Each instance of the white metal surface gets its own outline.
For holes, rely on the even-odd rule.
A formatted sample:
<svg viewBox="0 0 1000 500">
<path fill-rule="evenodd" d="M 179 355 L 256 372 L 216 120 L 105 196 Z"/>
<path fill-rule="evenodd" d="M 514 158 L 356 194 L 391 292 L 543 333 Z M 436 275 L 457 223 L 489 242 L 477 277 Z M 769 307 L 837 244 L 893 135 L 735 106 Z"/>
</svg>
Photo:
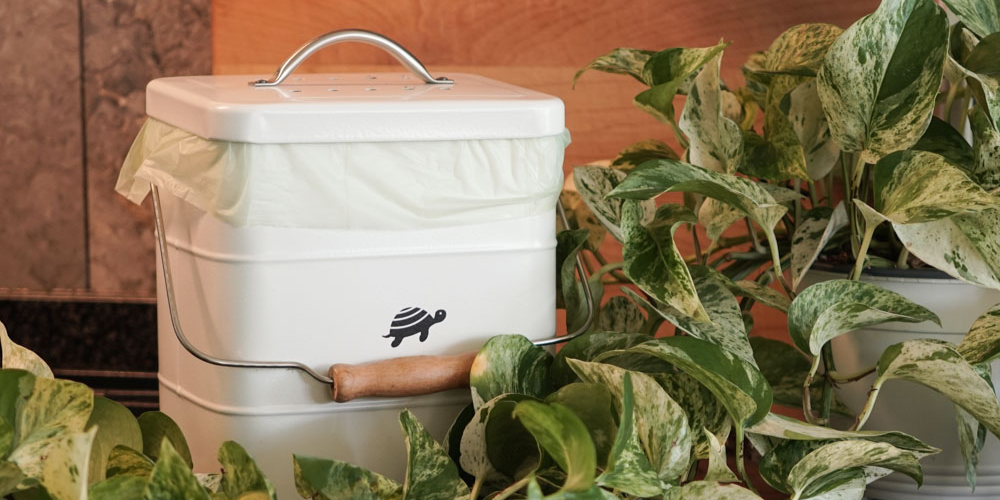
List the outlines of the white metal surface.
<svg viewBox="0 0 1000 500">
<path fill-rule="evenodd" d="M 564 105 L 558 98 L 476 75 L 450 74 L 455 84 L 425 84 L 412 74 L 399 72 L 364 74 L 297 74 L 278 87 L 251 87 L 246 82 L 259 79 L 261 75 L 190 76 L 155 79 L 147 87 L 147 115 L 208 139 L 256 143 L 308 143 L 418 141 L 530 138 L 557 135 L 564 130 Z"/>
<path fill-rule="evenodd" d="M 865 496 L 874 500 L 959 500 L 1000 498 L 1000 441 L 989 433 L 980 459 L 976 489 L 974 493 L 966 481 L 963 458 L 960 454 L 953 405 L 945 397 L 929 389 L 910 382 L 897 380 L 887 382 L 880 393 L 873 412 L 865 426 L 865 430 L 897 430 L 909 433 L 942 450 L 940 454 L 921 459 L 924 475 L 923 486 L 918 489 L 913 480 L 900 474 L 892 474 L 869 485 Z M 846 373 L 854 373 L 875 365 L 884 349 L 896 343 L 923 338 L 931 338 L 958 344 L 978 317 L 1000 301 L 1000 292 L 974 286 L 952 279 L 922 279 L 865 276 L 863 280 L 904 295 L 910 300 L 931 310 L 942 319 L 942 328 L 930 322 L 916 324 L 891 323 L 863 329 L 837 338 L 832 343 L 838 370 Z M 842 385 L 838 393 L 848 406 L 857 411 L 862 407 L 875 376 L 871 375 L 858 382 Z M 804 286 L 844 276 L 820 271 L 810 271 L 804 282 Z M 992 364 L 995 376 L 1000 365 L 999 361 Z"/>
<path fill-rule="evenodd" d="M 519 333 L 536 340 L 555 334 L 554 212 L 510 221 L 402 232 L 230 226 L 171 196 L 163 194 L 164 217 L 181 321 L 192 343 L 209 354 L 239 359 L 300 361 L 322 372 L 335 362 L 356 363 L 416 354 L 454 354 L 478 348 L 485 339 L 498 333 Z M 295 498 L 290 476 L 291 453 L 305 453 L 365 464 L 399 479 L 404 469 L 396 415 L 403 407 L 422 408 L 431 420 L 424 423 L 441 433 L 468 398 L 467 391 L 404 399 L 372 399 L 340 404 L 330 401 L 326 386 L 297 371 L 226 368 L 209 365 L 193 357 L 178 344 L 163 300 L 159 300 L 159 362 L 162 409 L 176 419 L 193 444 L 197 471 L 215 470 L 215 450 L 226 438 L 240 441 L 263 465 L 264 470 L 279 486 L 281 496 Z M 446 321 L 433 325 L 425 343 L 415 336 L 405 338 L 397 349 L 386 336 L 395 314 L 408 307 L 447 311 Z M 163 292 L 162 274 L 157 270 L 161 297 Z"/>
</svg>

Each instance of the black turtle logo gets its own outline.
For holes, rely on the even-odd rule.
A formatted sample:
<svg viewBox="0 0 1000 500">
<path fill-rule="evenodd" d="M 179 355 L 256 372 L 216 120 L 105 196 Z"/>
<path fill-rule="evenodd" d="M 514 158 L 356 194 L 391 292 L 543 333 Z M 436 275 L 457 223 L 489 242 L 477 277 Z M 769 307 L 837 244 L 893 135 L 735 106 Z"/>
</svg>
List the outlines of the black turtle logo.
<svg viewBox="0 0 1000 500">
<path fill-rule="evenodd" d="M 425 310 L 415 307 L 408 307 L 396 314 L 390 327 L 389 333 L 382 338 L 393 338 L 391 347 L 398 347 L 404 338 L 420 333 L 419 341 L 424 342 L 428 337 L 430 327 L 443 321 L 446 316 L 446 310 L 438 310 L 433 316 Z"/>
</svg>

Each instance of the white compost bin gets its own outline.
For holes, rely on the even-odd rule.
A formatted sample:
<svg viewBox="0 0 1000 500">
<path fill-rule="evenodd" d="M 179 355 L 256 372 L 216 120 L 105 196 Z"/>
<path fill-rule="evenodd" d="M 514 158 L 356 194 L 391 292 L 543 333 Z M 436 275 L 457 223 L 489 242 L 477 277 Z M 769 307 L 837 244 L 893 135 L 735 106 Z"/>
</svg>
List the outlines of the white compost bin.
<svg viewBox="0 0 1000 500">
<path fill-rule="evenodd" d="M 167 254 L 158 270 L 160 408 L 176 420 L 189 440 L 197 471 L 217 471 L 216 450 L 224 440 L 236 440 L 246 447 L 285 498 L 295 498 L 292 453 L 345 460 L 401 479 L 406 457 L 397 413 L 409 407 L 439 440 L 469 397 L 467 389 L 409 398 L 367 398 L 344 403 L 332 402 L 328 386 L 299 369 L 220 367 L 195 356 L 177 341 L 170 312 L 195 351 L 228 361 L 298 362 L 322 375 L 335 363 L 361 363 L 412 355 L 453 354 L 477 349 L 491 335 L 515 332 L 537 340 L 555 335 L 555 205 L 562 182 L 562 154 L 567 143 L 562 102 L 557 98 L 474 75 L 451 74 L 452 84 L 432 79 L 412 56 L 390 41 L 366 31 L 328 33 L 300 49 L 267 84 L 253 85 L 260 76 L 199 76 L 156 79 L 147 86 L 147 121 L 126 159 L 116 190 L 140 203 L 153 187 L 158 200 L 159 239 Z M 389 50 L 415 73 L 288 74 L 317 48 L 344 40 L 369 42 Z M 171 279 L 175 298 L 171 312 L 164 280 Z M 423 323 L 401 333 L 415 318 Z"/>
</svg>

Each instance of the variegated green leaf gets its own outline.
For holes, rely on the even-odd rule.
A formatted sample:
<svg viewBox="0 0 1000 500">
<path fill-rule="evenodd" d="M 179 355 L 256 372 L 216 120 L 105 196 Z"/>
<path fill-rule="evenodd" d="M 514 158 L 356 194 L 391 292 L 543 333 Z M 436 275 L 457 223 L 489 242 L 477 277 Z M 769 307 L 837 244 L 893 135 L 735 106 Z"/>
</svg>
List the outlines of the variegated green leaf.
<svg viewBox="0 0 1000 500">
<path fill-rule="evenodd" d="M 643 79 L 651 88 L 635 96 L 634 102 L 636 106 L 664 122 L 673 124 L 675 112 L 673 105 L 674 96 L 681 91 L 685 81 L 723 50 L 727 44 L 721 43 L 713 47 L 697 48 L 672 48 L 661 51 L 651 56 L 643 69 Z"/>
<path fill-rule="evenodd" d="M 452 500 L 469 497 L 469 489 L 459 476 L 457 467 L 444 450 L 430 435 L 409 410 L 403 410 L 399 417 L 405 438 L 407 453 L 407 469 L 403 489 L 403 500 Z"/>
<path fill-rule="evenodd" d="M 247 498 L 276 500 L 276 493 L 272 484 L 263 474 L 253 459 L 242 446 L 232 441 L 225 441 L 218 450 L 218 459 L 223 470 L 219 490 L 227 498 L 233 500 L 240 500 Z"/>
<path fill-rule="evenodd" d="M 662 141 L 655 139 L 647 139 L 633 144 L 621 150 L 611 164 L 612 167 L 627 172 L 633 169 L 640 164 L 651 159 L 680 159 L 677 153 L 668 145 Z"/>
<path fill-rule="evenodd" d="M 700 194 L 729 204 L 746 214 L 763 228 L 767 232 L 771 232 L 777 223 L 787 211 L 786 207 L 777 203 L 771 194 L 759 185 L 749 180 L 734 176 L 721 174 L 705 170 L 683 162 L 671 160 L 656 160 L 645 163 L 631 173 L 607 195 L 610 197 L 641 200 L 652 198 L 666 192 L 688 192 Z"/>
<path fill-rule="evenodd" d="M 89 429 L 96 426 L 97 429 L 89 462 L 89 482 L 94 483 L 105 479 L 109 455 L 116 446 L 124 446 L 133 449 L 141 449 L 143 444 L 141 430 L 137 421 L 130 410 L 121 404 L 100 396 L 94 398 L 94 408 L 85 427 Z"/>
<path fill-rule="evenodd" d="M 984 425 L 976 420 L 971 414 L 958 405 L 954 405 L 959 441 L 959 449 L 964 459 L 967 481 L 971 488 L 975 489 L 979 455 L 985 444 L 987 431 Z M 983 380 L 995 391 L 992 380 L 992 369 L 990 364 L 986 363 L 972 366 Z"/>
<path fill-rule="evenodd" d="M 948 162 L 944 157 L 931 152 L 908 150 L 890 154 L 878 162 L 874 170 L 874 193 L 877 210 L 887 219 L 896 224 L 907 224 L 933 221 L 959 213 L 976 212 L 1000 205 L 1000 199 L 988 193 L 972 180 L 961 168 Z"/>
<path fill-rule="evenodd" d="M 477 408 L 487 401 L 503 394 L 516 393 L 543 399 L 551 390 L 549 371 L 552 361 L 552 355 L 523 336 L 517 335 L 499 335 L 491 338 L 482 347 L 474 360 L 470 374 L 470 384 L 473 402 Z"/>
<path fill-rule="evenodd" d="M 801 353 L 791 345 L 781 341 L 760 337 L 752 337 L 750 341 L 758 367 L 772 388 L 774 403 L 793 408 L 802 408 L 803 382 L 808 375 L 811 365 L 810 361 Z M 850 410 L 838 399 L 834 399 L 834 411 L 841 414 L 850 415 Z M 822 389 L 815 385 L 811 392 L 813 401 L 820 401 Z"/>
<path fill-rule="evenodd" d="M 996 32 L 1000 31 L 1000 17 L 998 17 L 997 6 L 993 1 L 967 0 L 943 0 L 943 2 L 948 8 L 952 12 L 967 26 L 981 38 Z"/>
<path fill-rule="evenodd" d="M 987 288 L 1000 289 L 1000 209 L 992 209 L 976 213 L 961 214 L 931 222 L 915 224 L 893 224 L 893 229 L 907 249 L 914 255 L 926 263 L 958 279 Z"/>
<path fill-rule="evenodd" d="M 732 423 L 725 408 L 711 391 L 692 376 L 686 373 L 679 373 L 651 373 L 654 378 L 673 400 L 681 406 L 688 418 L 689 428 L 694 429 L 698 428 L 707 429 L 721 442 L 726 442 L 732 430 Z M 710 443 L 704 435 L 695 433 L 695 444 L 693 454 L 695 459 L 708 459 Z"/>
<path fill-rule="evenodd" d="M 743 136 L 745 161 L 740 168 L 740 172 L 752 177 L 773 181 L 782 181 L 792 179 L 808 179 L 803 149 L 787 116 L 781 113 L 780 109 L 768 106 L 765 112 L 765 124 L 766 138 L 751 131 L 744 132 Z M 795 77 L 779 76 L 776 79 L 787 79 Z"/>
<path fill-rule="evenodd" d="M 975 364 L 986 363 L 1000 356 L 1000 304 L 994 306 L 975 321 L 957 349 L 970 363 Z"/>
<path fill-rule="evenodd" d="M 683 485 L 683 486 L 669 490 L 663 500 L 761 500 L 760 497 L 749 490 L 737 485 L 727 484 L 711 481 L 695 481 Z"/>
<path fill-rule="evenodd" d="M 560 490 L 568 492 L 588 491 L 594 484 L 594 476 L 596 465 L 596 453 L 585 424 L 568 408 L 557 403 L 547 404 L 528 400 L 518 403 L 513 415 L 528 429 L 538 442 L 566 474 L 566 479 Z"/>
<path fill-rule="evenodd" d="M 843 431 L 828 427 L 811 424 L 792 418 L 769 412 L 765 419 L 751 427 L 747 428 L 747 432 L 791 441 L 824 441 L 857 439 L 890 444 L 897 448 L 912 452 L 919 457 L 939 453 L 939 449 L 933 447 L 914 437 L 899 431 Z"/>
<path fill-rule="evenodd" d="M 6 459 L 15 464 L 23 475 L 41 484 L 53 500 L 71 500 L 86 499 L 88 487 L 88 465 L 95 429 L 84 432 L 67 431 L 63 429 L 51 430 L 44 437 L 35 432 L 29 440 L 18 445 Z"/>
<path fill-rule="evenodd" d="M 748 135 L 747 171 L 750 175 L 776 181 L 796 178 L 811 181 L 806 160 L 806 150 L 791 115 L 791 93 L 818 70 L 827 51 L 842 30 L 835 26 L 827 24 L 803 24 L 791 28 L 780 35 L 772 44 L 765 55 L 764 70 L 773 73 L 769 82 L 764 104 L 764 138 Z M 796 94 L 798 102 L 796 119 L 801 119 L 800 128 L 821 126 L 825 129 L 822 107 L 818 103 L 818 95 L 813 96 L 817 102 L 810 104 L 801 101 L 809 96 L 809 92 Z M 809 140 L 830 142 L 828 138 L 812 136 Z M 801 113 L 812 111 L 808 117 Z M 811 123 L 803 123 L 807 117 Z"/>
<path fill-rule="evenodd" d="M 0 457 L 7 455 L 14 443 L 14 431 L 12 423 L 2 416 L 0 416 Z"/>
<path fill-rule="evenodd" d="M 117 476 L 92 485 L 89 489 L 88 496 L 89 500 L 142 500 L 147 482 L 146 478 L 131 476 Z"/>
<path fill-rule="evenodd" d="M 740 482 L 737 477 L 728 466 L 726 456 L 725 443 L 720 442 L 715 435 L 707 429 L 703 429 L 703 434 L 710 444 L 708 464 L 704 480 L 708 481 L 725 482 Z"/>
<path fill-rule="evenodd" d="M 723 235 L 723 232 L 733 224 L 745 217 L 745 215 L 737 209 L 716 199 L 708 198 L 703 202 L 698 210 L 698 222 L 705 228 L 705 232 L 708 238 L 714 243 Z"/>
<path fill-rule="evenodd" d="M 588 232 L 582 229 L 578 230 L 560 231 L 556 236 L 557 243 L 556 250 L 556 301 L 557 307 L 566 309 L 565 319 L 567 331 L 574 331 L 586 322 L 588 306 L 582 283 L 576 279 L 576 269 L 579 253 L 587 242 Z"/>
<path fill-rule="evenodd" d="M 154 462 L 140 452 L 125 446 L 116 446 L 111 451 L 109 455 L 106 470 L 106 477 L 110 478 L 121 475 L 130 476 L 136 476 L 144 478 L 148 477 L 152 472 Z"/>
<path fill-rule="evenodd" d="M 606 461 L 616 435 L 617 429 L 613 414 L 613 404 L 611 392 L 604 385 L 591 383 L 572 383 L 561 388 L 547 397 L 545 403 L 557 403 L 571 410 L 585 425 L 595 448 L 598 466 L 603 468 L 607 465 Z"/>
<path fill-rule="evenodd" d="M 293 459 L 295 483 L 297 491 L 301 497 L 318 500 L 398 500 L 402 498 L 402 485 L 392 480 L 371 471 L 339 461 L 295 455 Z"/>
<path fill-rule="evenodd" d="M 473 418 L 465 428 L 460 441 L 460 464 L 463 470 L 472 475 L 484 484 L 501 482 L 525 469 L 529 472 L 538 466 L 541 456 L 537 444 L 521 423 L 513 419 L 512 412 L 518 402 L 529 398 L 523 395 L 509 394 L 491 399 L 478 408 Z"/>
<path fill-rule="evenodd" d="M 623 258 L 625 275 L 644 291 L 658 300 L 699 321 L 708 321 L 708 316 L 699 298 L 686 263 L 676 247 L 673 237 L 675 231 L 682 224 L 695 222 L 695 216 L 688 208 L 679 205 L 665 204 L 659 207 L 652 222 L 644 225 L 642 221 L 643 211 L 638 201 L 628 200 L 622 206 L 622 228 L 624 239 Z"/>
<path fill-rule="evenodd" d="M 1000 68 L 997 64 L 997 58 L 1000 53 L 1000 34 L 994 33 L 980 40 L 959 67 L 964 69 L 965 74 L 969 79 L 970 86 L 978 102 L 984 104 L 992 120 L 994 128 L 998 128 L 998 121 L 1000 121 Z"/>
<path fill-rule="evenodd" d="M 703 297 L 709 308 L 708 313 L 711 322 L 698 322 L 685 317 L 669 306 L 655 307 L 631 290 L 623 289 L 624 293 L 641 306 L 658 314 L 671 323 L 693 336 L 715 344 L 739 357 L 749 364 L 754 365 L 753 354 L 743 322 L 739 306 L 732 294 L 720 281 L 709 274 L 704 266 L 693 266 L 692 270 L 699 296 Z"/>
<path fill-rule="evenodd" d="M 813 78 L 797 85 L 779 104 L 782 110 L 787 109 L 786 113 L 803 151 L 808 177 L 813 180 L 819 180 L 829 174 L 838 161 L 840 148 L 832 138 L 827 120 L 818 94 L 817 85 Z"/>
<path fill-rule="evenodd" d="M 805 275 L 832 237 L 840 230 L 846 227 L 849 223 L 846 209 L 841 201 L 834 209 L 823 206 L 816 207 L 805 212 L 797 223 L 792 239 L 791 258 L 791 265 L 792 287 L 797 289 Z"/>
<path fill-rule="evenodd" d="M 716 172 L 729 174 L 734 173 L 742 162 L 743 144 L 739 125 L 724 116 L 720 74 L 721 52 L 703 66 L 698 74 L 688 94 L 678 126 L 689 137 L 688 162 Z"/>
<path fill-rule="evenodd" d="M 607 459 L 607 466 L 602 474 L 595 479 L 596 484 L 625 492 L 631 495 L 646 497 L 658 495 L 662 493 L 660 480 L 641 447 L 634 412 L 634 395 L 631 374 L 626 372 L 623 378 L 620 425 Z"/>
<path fill-rule="evenodd" d="M 876 467 L 890 469 L 907 475 L 914 479 L 918 485 L 922 482 L 922 471 L 916 456 L 912 453 L 895 447 L 886 443 L 878 443 L 862 440 L 846 440 L 827 444 L 809 453 L 791 468 L 786 483 L 792 491 L 793 495 L 792 499 L 807 498 L 814 492 L 820 492 L 833 481 L 842 480 L 841 471 L 859 467 Z"/>
<path fill-rule="evenodd" d="M 577 359 L 585 361 L 590 361 L 607 351 L 625 349 L 649 340 L 650 336 L 645 334 L 613 332 L 591 332 L 582 335 L 568 342 L 557 352 L 551 370 L 553 383 L 557 386 L 563 386 L 577 380 L 577 376 L 567 363 L 567 359 Z"/>
<path fill-rule="evenodd" d="M 884 351 L 878 363 L 878 377 L 875 382 L 875 388 L 880 386 L 887 380 L 900 379 L 917 383 L 937 391 L 968 412 L 994 434 L 1000 436 L 1000 407 L 997 402 L 997 396 L 990 386 L 951 344 L 930 340 L 914 340 L 892 345 Z"/>
<path fill-rule="evenodd" d="M 891 321 L 914 323 L 932 321 L 940 325 L 940 320 L 933 312 L 910 301 L 901 295 L 872 284 L 847 280 L 831 280 L 810 286 L 797 296 L 792 303 L 788 316 L 789 333 L 796 346 L 804 352 L 817 356 L 825 343 L 842 334 L 861 328 Z"/>
<path fill-rule="evenodd" d="M 621 228 L 622 206 L 622 201 L 618 199 L 610 199 L 605 197 L 628 175 L 623 171 L 617 169 L 588 165 L 575 168 L 573 174 L 574 185 L 586 205 L 613 237 L 620 242 L 624 241 Z M 655 203 L 650 199 L 642 203 L 643 215 L 642 219 L 644 223 L 652 220 L 656 209 Z"/>
<path fill-rule="evenodd" d="M 752 102 L 763 108 L 766 97 L 767 89 L 771 74 L 764 69 L 766 57 L 766 53 L 762 51 L 750 54 L 745 62 L 741 67 L 741 71 L 745 79 L 747 84 L 744 95 L 745 100 Z"/>
<path fill-rule="evenodd" d="M 656 52 L 631 48 L 617 48 L 608 53 L 595 59 L 575 74 L 573 80 L 573 87 L 584 72 L 591 69 L 608 73 L 629 75 L 644 84 L 651 85 L 643 70 L 648 60 Z"/>
<path fill-rule="evenodd" d="M 659 478 L 665 481 L 672 481 L 686 472 L 690 463 L 690 455 L 693 436 L 688 424 L 688 419 L 684 411 L 651 376 L 642 373 L 632 372 L 609 364 L 572 360 L 568 363 L 583 380 L 607 386 L 615 397 L 616 406 L 621 410 L 624 404 L 624 378 L 626 373 L 630 374 L 634 392 L 636 421 L 640 441 L 644 450 Z"/>
<path fill-rule="evenodd" d="M 745 280 L 733 281 L 723 274 L 710 268 L 706 268 L 711 272 L 711 275 L 719 281 L 735 295 L 750 298 L 786 313 L 791 302 L 786 295 L 775 289 L 750 280 Z"/>
<path fill-rule="evenodd" d="M 736 425 L 738 442 L 742 440 L 742 431 L 745 426 L 754 424 L 766 416 L 773 401 L 773 394 L 765 378 L 754 365 L 746 362 L 736 355 L 710 342 L 690 336 L 675 336 L 651 340 L 623 351 L 629 353 L 647 354 L 664 360 L 692 376 L 708 388 L 725 407 Z M 614 353 L 608 353 L 603 356 L 609 356 Z"/>
<path fill-rule="evenodd" d="M 972 177 L 985 189 L 995 194 L 1000 193 L 1000 133 L 994 128 L 985 112 L 981 108 L 977 107 L 971 116 L 971 122 L 973 133 L 973 144 L 972 161 L 965 164 L 972 166 Z"/>
<path fill-rule="evenodd" d="M 144 498 L 153 499 L 165 499 L 182 498 L 192 500 L 210 500 L 209 494 L 201 485 L 185 459 L 175 451 L 169 439 L 163 439 L 160 450 L 156 453 L 159 457 L 148 481 Z"/>
<path fill-rule="evenodd" d="M 82 384 L 65 380 L 42 378 L 36 378 L 30 396 L 25 401 L 18 401 L 16 418 L 14 423 L 15 435 L 15 446 L 19 446 L 27 441 L 51 437 L 54 431 L 63 431 L 78 432 L 83 431 L 94 406 L 92 390 Z"/>
<path fill-rule="evenodd" d="M 834 138 L 845 151 L 860 152 L 865 163 L 874 163 L 889 153 L 909 147 L 922 136 L 931 117 L 941 79 L 949 32 L 946 14 L 931 0 L 883 0 L 875 12 L 857 21 L 843 33 L 829 49 L 817 77 L 819 94 Z"/>
<path fill-rule="evenodd" d="M 965 170 L 969 170 L 973 165 L 973 150 L 966 139 L 953 127 L 948 123 L 936 117 L 932 117 L 930 124 L 922 137 L 911 149 L 930 152 L 941 156 L 951 163 Z M 987 126 L 992 129 L 992 125 L 987 122 Z"/>
<path fill-rule="evenodd" d="M 39 377 L 46 378 L 53 378 L 52 371 L 44 361 L 36 354 L 32 351 L 13 342 L 9 337 L 6 329 L 2 322 L 0 322 L 0 350 L 2 350 L 2 369 L 19 369 L 27 371 Z"/>
<path fill-rule="evenodd" d="M 637 333 L 641 331 L 646 319 L 643 315 L 641 309 L 626 298 L 621 296 L 616 296 L 610 298 L 601 309 L 598 324 L 600 330 L 610 332 L 616 332 Z"/>
<path fill-rule="evenodd" d="M 156 411 L 150 411 L 139 415 L 138 422 L 142 431 L 143 447 L 142 452 L 156 461 L 159 457 L 159 453 L 162 448 L 161 442 L 165 440 L 170 441 L 172 450 L 184 459 L 189 468 L 193 467 L 193 462 L 189 448 L 183 433 L 177 424 L 166 414 Z"/>
<path fill-rule="evenodd" d="M 788 29 L 776 38 L 765 53 L 762 71 L 767 73 L 776 74 L 811 77 L 816 75 L 822 64 L 825 56 L 830 47 L 844 30 L 834 25 L 821 23 L 807 23 L 794 26 Z"/>
</svg>

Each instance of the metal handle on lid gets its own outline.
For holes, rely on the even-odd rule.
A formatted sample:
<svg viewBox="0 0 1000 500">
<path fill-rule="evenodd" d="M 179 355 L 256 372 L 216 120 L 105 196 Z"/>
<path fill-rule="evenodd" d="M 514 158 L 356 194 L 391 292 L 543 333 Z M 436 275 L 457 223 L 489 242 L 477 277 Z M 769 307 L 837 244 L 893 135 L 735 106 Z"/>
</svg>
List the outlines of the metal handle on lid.
<svg viewBox="0 0 1000 500">
<path fill-rule="evenodd" d="M 302 62 L 321 49 L 334 44 L 345 42 L 360 42 L 376 46 L 384 50 L 393 56 L 404 66 L 428 84 L 453 84 L 453 80 L 443 77 L 434 78 L 416 57 L 399 44 L 384 36 L 367 30 L 352 29 L 334 31 L 320 36 L 310 41 L 301 47 L 286 60 L 276 71 L 270 80 L 259 80 L 248 82 L 253 87 L 269 87 L 278 86 L 287 79 Z"/>
</svg>

